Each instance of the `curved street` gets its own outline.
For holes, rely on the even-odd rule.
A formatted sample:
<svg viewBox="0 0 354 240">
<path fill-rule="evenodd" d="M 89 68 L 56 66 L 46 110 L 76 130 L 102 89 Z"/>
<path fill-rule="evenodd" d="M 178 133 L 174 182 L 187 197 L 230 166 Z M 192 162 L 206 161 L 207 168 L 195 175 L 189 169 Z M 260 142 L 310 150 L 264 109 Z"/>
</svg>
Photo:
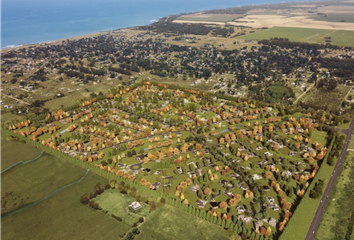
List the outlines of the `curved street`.
<svg viewBox="0 0 354 240">
<path fill-rule="evenodd" d="M 316 232 L 322 216 L 329 197 L 332 189 L 334 185 L 342 163 L 348 148 L 353 130 L 354 124 L 354 119 L 353 119 L 350 124 L 349 128 L 344 130 L 338 130 L 347 136 L 346 137 L 346 138 L 342 149 L 339 157 L 336 163 L 325 190 L 322 196 L 321 201 L 317 209 L 314 217 L 312 221 L 309 229 L 305 238 L 305 240 L 313 240 Z"/>
</svg>

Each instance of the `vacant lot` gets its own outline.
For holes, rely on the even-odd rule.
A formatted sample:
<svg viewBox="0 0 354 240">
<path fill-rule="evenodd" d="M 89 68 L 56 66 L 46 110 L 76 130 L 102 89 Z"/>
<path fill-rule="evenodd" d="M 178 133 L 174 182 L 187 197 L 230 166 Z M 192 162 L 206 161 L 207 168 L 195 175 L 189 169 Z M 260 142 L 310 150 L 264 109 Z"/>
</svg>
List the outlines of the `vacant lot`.
<svg viewBox="0 0 354 240">
<path fill-rule="evenodd" d="M 216 239 L 220 240 L 227 239 L 225 232 L 222 228 L 206 221 L 196 217 L 172 206 L 166 205 L 162 208 L 158 209 L 152 213 L 150 215 L 146 223 L 144 223 L 140 230 L 142 232 L 135 238 L 138 240 L 148 240 L 155 239 L 162 240 L 166 239 L 183 240 L 187 239 L 202 240 L 208 240 Z"/>
<path fill-rule="evenodd" d="M 311 106 L 315 106 L 321 109 L 325 109 L 330 111 L 337 112 L 339 109 L 341 104 L 344 99 L 345 96 L 350 89 L 350 87 L 342 86 L 338 86 L 335 90 L 328 92 L 329 91 L 324 91 L 313 88 L 302 97 L 299 101 L 300 101 Z"/>
<path fill-rule="evenodd" d="M 53 240 L 70 239 L 119 239 L 122 234 L 129 230 L 125 224 L 119 222 L 108 215 L 93 209 L 86 205 L 81 205 L 79 202 L 80 197 L 85 193 L 92 193 L 97 182 L 105 183 L 107 180 L 90 172 L 85 179 L 81 182 L 64 189 L 58 192 L 46 200 L 29 208 L 14 214 L 1 220 L 1 239 L 5 240 L 20 239 L 49 239 Z M 62 177 L 69 177 L 67 170 L 62 172 Z M 80 174 L 86 171 L 78 167 L 75 167 Z M 19 225 L 22 228 L 19 230 Z"/>
<path fill-rule="evenodd" d="M 6 137 L 2 133 L 1 140 L 1 170 L 3 170 L 8 167 L 20 161 L 24 161 L 32 159 L 38 156 L 41 152 L 40 150 L 28 144 L 23 143 L 13 142 L 6 141 Z"/>
</svg>

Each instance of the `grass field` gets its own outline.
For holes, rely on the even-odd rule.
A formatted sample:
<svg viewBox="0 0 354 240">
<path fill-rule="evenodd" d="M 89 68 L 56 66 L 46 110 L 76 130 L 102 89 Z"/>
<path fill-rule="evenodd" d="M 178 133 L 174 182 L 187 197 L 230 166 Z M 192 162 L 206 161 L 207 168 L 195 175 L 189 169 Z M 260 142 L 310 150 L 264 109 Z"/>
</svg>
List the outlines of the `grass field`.
<svg viewBox="0 0 354 240">
<path fill-rule="evenodd" d="M 274 37 L 287 38 L 291 41 L 298 42 L 321 43 L 325 43 L 325 37 L 331 37 L 332 44 L 342 46 L 354 46 L 354 42 L 352 40 L 354 36 L 354 31 L 334 30 L 316 29 L 302 28 L 280 27 L 275 27 L 245 35 L 236 38 L 241 39 L 249 39 L 260 40 L 274 38 Z"/>
<path fill-rule="evenodd" d="M 1 214 L 7 213 L 26 205 L 35 202 L 48 195 L 58 188 L 80 179 L 84 175 L 85 170 L 77 167 L 69 163 L 45 153 L 39 159 L 29 163 L 17 165 L 3 173 L 1 177 L 2 184 L 1 187 L 2 205 Z M 5 208 L 4 205 L 5 201 L 7 202 Z M 10 196 L 7 195 L 11 192 Z"/>
<path fill-rule="evenodd" d="M 166 205 L 162 208 L 158 209 L 152 213 L 150 215 L 147 221 L 142 226 L 140 229 L 141 233 L 134 239 L 139 240 L 150 240 L 154 239 L 163 240 L 171 240 L 169 239 L 180 240 L 190 239 L 197 240 L 212 240 L 217 239 L 219 240 L 228 239 L 225 234 L 225 230 L 211 223 L 207 222 L 188 213 L 174 207 Z"/>
<path fill-rule="evenodd" d="M 321 146 L 325 146 L 326 145 L 326 141 L 327 133 L 322 131 L 323 132 L 316 130 L 315 129 L 312 135 L 311 139 L 313 143 L 317 142 L 321 144 L 323 145 Z"/>
<path fill-rule="evenodd" d="M 122 222 L 126 224 L 131 227 L 135 223 L 137 222 L 139 218 L 138 216 L 147 216 L 151 208 L 147 204 L 141 203 L 142 207 L 137 214 L 131 214 L 129 210 L 128 211 L 128 206 L 134 201 L 134 199 L 122 194 L 118 191 L 114 189 L 110 189 L 105 191 L 102 195 L 97 196 L 94 200 L 104 210 L 108 211 L 109 216 L 113 214 L 122 218 Z"/>
<path fill-rule="evenodd" d="M 107 180 L 95 174 L 89 173 L 85 179 L 81 182 L 64 189 L 58 192 L 46 200 L 23 211 L 14 214 L 6 218 L 1 220 L 1 239 L 5 240 L 20 239 L 49 239 L 53 240 L 70 239 L 121 239 L 118 237 L 130 229 L 124 224 L 119 222 L 108 215 L 93 209 L 86 205 L 81 205 L 79 202 L 80 197 L 85 193 L 92 193 L 97 182 L 105 183 Z M 78 167 L 74 167 L 80 171 L 85 171 Z M 66 172 L 61 175 L 66 176 Z"/>
<path fill-rule="evenodd" d="M 327 13 L 327 15 L 326 17 L 320 16 L 313 17 L 314 20 L 319 21 L 336 22 L 341 22 L 343 19 L 346 23 L 347 22 L 353 23 L 354 21 L 354 15 L 349 13 Z"/>
<path fill-rule="evenodd" d="M 308 104 L 315 106 L 319 107 L 318 108 L 336 112 L 338 111 L 342 102 L 347 93 L 350 89 L 350 87 L 342 86 L 338 86 L 336 89 L 330 92 L 319 90 L 315 88 L 313 88 L 302 97 L 299 101 Z"/>
<path fill-rule="evenodd" d="M 315 239 L 318 240 L 322 240 L 345 239 L 346 234 L 348 230 L 348 221 L 351 216 L 354 212 L 353 204 L 354 200 L 354 194 L 352 190 L 351 190 L 354 183 L 352 177 L 354 173 L 354 152 L 348 152 L 346 157 L 342 165 L 341 171 L 337 178 L 329 199 L 331 200 L 327 204 L 316 234 Z M 353 233 L 351 233 L 351 238 L 349 239 L 354 239 Z M 351 144 L 354 144 L 354 141 L 352 137 Z"/>
<path fill-rule="evenodd" d="M 32 159 L 38 156 L 41 152 L 40 150 L 28 144 L 23 143 L 11 142 L 6 141 L 6 139 L 4 135 L 2 133 L 1 138 L 1 170 L 2 170 L 14 164 L 19 161 L 24 161 Z"/>
</svg>

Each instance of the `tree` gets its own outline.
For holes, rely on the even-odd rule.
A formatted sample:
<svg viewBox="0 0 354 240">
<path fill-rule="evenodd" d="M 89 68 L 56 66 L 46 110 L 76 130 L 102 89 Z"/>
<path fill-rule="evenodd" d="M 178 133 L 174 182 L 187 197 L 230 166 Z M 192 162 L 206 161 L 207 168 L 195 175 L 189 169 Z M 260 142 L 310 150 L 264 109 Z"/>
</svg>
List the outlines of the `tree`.
<svg viewBox="0 0 354 240">
<path fill-rule="evenodd" d="M 89 199 L 88 195 L 86 194 L 85 194 L 81 196 L 80 201 L 81 204 L 86 205 L 90 202 Z"/>
<path fill-rule="evenodd" d="M 220 201 L 219 207 L 224 210 L 227 209 L 227 203 L 223 201 L 221 203 Z"/>
<path fill-rule="evenodd" d="M 272 228 L 268 227 L 266 232 L 265 235 L 266 237 L 270 237 L 271 235 L 271 229 Z"/>
<path fill-rule="evenodd" d="M 205 188 L 204 190 L 204 194 L 209 195 L 211 195 L 211 189 L 209 188 Z"/>
</svg>

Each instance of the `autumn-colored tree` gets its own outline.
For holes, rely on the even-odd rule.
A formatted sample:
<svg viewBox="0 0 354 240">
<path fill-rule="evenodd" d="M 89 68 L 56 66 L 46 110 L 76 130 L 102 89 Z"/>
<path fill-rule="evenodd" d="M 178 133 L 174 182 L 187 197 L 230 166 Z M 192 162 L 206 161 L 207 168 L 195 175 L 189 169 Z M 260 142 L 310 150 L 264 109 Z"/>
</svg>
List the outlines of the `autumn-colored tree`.
<svg viewBox="0 0 354 240">
<path fill-rule="evenodd" d="M 205 196 L 206 195 L 210 195 L 211 193 L 211 189 L 209 188 L 205 188 L 204 191 Z"/>
<path fill-rule="evenodd" d="M 266 171 L 265 176 L 266 178 L 270 178 L 272 175 L 272 173 L 268 171 Z"/>
<path fill-rule="evenodd" d="M 220 201 L 219 207 L 224 210 L 227 209 L 227 203 L 223 201 L 221 203 Z"/>
<path fill-rule="evenodd" d="M 271 229 L 272 228 L 268 227 L 266 232 L 265 235 L 266 237 L 270 237 L 271 235 Z"/>
<path fill-rule="evenodd" d="M 147 182 L 143 177 L 140 181 L 140 184 L 144 186 L 145 186 Z"/>
</svg>

